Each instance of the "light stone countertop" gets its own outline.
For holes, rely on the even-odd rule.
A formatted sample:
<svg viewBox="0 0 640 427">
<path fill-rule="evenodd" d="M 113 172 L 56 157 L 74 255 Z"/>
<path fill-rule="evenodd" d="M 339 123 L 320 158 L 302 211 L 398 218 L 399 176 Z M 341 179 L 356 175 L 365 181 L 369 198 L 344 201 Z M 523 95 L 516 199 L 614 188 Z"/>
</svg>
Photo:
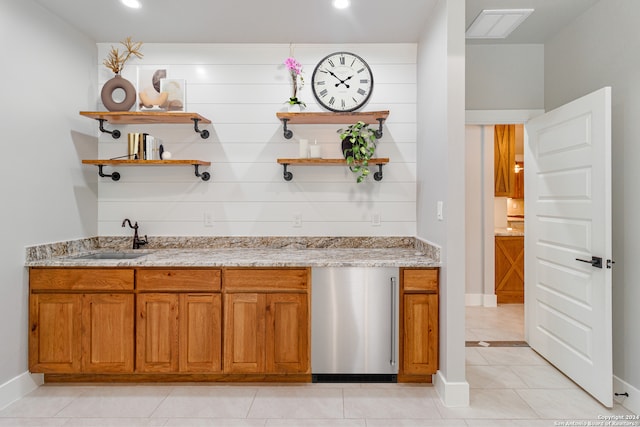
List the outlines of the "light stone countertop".
<svg viewBox="0 0 640 427">
<path fill-rule="evenodd" d="M 328 248 L 316 249 L 272 248 L 244 248 L 232 249 L 162 249 L 118 250 L 117 252 L 133 252 L 146 254 L 141 257 L 133 259 L 103 259 L 99 260 L 79 259 L 78 256 L 99 252 L 114 252 L 114 250 L 95 250 L 73 255 L 67 255 L 38 260 L 27 261 L 25 265 L 29 267 L 422 267 L 440 267 L 440 263 L 426 256 L 415 249 L 397 248 L 382 249 L 378 248 Z"/>
<path fill-rule="evenodd" d="M 503 237 L 506 236 L 518 237 L 522 237 L 524 236 L 524 232 L 525 231 L 514 228 L 513 229 L 507 228 L 496 228 L 495 231 L 495 236 Z"/>
</svg>

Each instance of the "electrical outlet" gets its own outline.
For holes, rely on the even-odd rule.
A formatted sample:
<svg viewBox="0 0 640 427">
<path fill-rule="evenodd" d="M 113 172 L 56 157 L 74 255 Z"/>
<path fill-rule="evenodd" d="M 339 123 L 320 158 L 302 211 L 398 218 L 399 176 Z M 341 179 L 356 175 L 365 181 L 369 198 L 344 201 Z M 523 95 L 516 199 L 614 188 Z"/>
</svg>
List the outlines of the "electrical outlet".
<svg viewBox="0 0 640 427">
<path fill-rule="evenodd" d="M 381 226 L 381 215 L 378 213 L 373 213 L 372 216 L 371 220 L 372 226 Z"/>
<path fill-rule="evenodd" d="M 294 213 L 293 216 L 293 227 L 298 228 L 302 227 L 302 213 Z"/>
<path fill-rule="evenodd" d="M 205 212 L 204 215 L 204 226 L 207 227 L 213 227 L 213 223 L 214 221 L 212 212 Z"/>
</svg>

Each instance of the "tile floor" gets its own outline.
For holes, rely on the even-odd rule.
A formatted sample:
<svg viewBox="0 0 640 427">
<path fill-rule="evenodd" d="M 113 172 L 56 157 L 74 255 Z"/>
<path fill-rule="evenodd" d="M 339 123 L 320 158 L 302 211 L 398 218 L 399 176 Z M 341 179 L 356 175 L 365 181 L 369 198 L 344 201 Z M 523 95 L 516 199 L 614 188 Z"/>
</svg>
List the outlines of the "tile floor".
<svg viewBox="0 0 640 427">
<path fill-rule="evenodd" d="M 147 385 L 45 385 L 0 411 L 0 426 L 116 426 L 120 427 L 155 426 L 211 426 L 248 427 L 267 426 L 379 427 L 456 426 L 556 426 L 565 421 L 596 425 L 599 416 L 631 413 L 617 404 L 612 410 L 603 407 L 528 347 L 467 347 L 467 379 L 470 385 L 470 406 L 465 408 L 448 408 L 443 405 L 432 386 L 387 384 L 319 384 L 285 385 L 270 384 L 188 385 L 179 384 Z M 501 341 L 523 340 L 522 305 L 505 305 L 494 309 L 467 307 L 467 340 Z"/>
</svg>

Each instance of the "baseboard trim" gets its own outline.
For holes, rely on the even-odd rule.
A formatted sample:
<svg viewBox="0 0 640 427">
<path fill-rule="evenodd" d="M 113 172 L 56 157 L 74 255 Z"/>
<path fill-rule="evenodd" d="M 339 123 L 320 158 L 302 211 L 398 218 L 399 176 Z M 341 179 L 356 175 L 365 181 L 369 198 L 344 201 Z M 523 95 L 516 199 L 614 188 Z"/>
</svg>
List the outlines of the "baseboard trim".
<svg viewBox="0 0 640 427">
<path fill-rule="evenodd" d="M 434 386 L 443 404 L 448 407 L 465 407 L 469 406 L 469 386 L 468 382 L 448 382 L 440 370 L 434 375 Z"/>
<path fill-rule="evenodd" d="M 640 389 L 636 388 L 614 375 L 613 378 L 613 387 L 614 393 L 627 393 L 630 395 L 628 397 L 624 396 L 614 396 L 614 401 L 620 404 L 627 409 L 635 414 L 640 414 Z"/>
<path fill-rule="evenodd" d="M 29 372 L 25 372 L 12 379 L 0 385 L 0 411 L 12 403 L 20 399 L 44 383 L 44 378 L 43 374 L 32 374 Z"/>
<path fill-rule="evenodd" d="M 483 294 L 465 294 L 465 305 L 468 306 L 482 306 L 483 304 Z"/>
<path fill-rule="evenodd" d="M 497 307 L 497 295 L 495 294 L 484 294 L 483 297 L 483 306 L 486 307 Z"/>
<path fill-rule="evenodd" d="M 497 307 L 497 296 L 494 294 L 465 294 L 465 306 L 470 306 Z"/>
</svg>

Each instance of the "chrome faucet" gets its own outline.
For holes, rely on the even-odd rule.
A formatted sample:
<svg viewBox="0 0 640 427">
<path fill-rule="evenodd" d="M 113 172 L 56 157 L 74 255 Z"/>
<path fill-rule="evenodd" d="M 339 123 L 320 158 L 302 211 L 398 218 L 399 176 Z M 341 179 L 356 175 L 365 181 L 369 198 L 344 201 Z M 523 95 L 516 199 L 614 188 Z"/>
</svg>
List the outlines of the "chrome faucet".
<svg viewBox="0 0 640 427">
<path fill-rule="evenodd" d="M 133 244 L 133 249 L 138 249 L 142 246 L 148 244 L 147 236 L 145 234 L 144 239 L 140 239 L 138 233 L 138 229 L 139 227 L 137 221 L 136 221 L 134 225 L 132 225 L 130 220 L 127 218 L 123 220 L 122 227 L 124 227 L 128 223 L 129 227 L 133 229 L 134 229 Z"/>
</svg>

